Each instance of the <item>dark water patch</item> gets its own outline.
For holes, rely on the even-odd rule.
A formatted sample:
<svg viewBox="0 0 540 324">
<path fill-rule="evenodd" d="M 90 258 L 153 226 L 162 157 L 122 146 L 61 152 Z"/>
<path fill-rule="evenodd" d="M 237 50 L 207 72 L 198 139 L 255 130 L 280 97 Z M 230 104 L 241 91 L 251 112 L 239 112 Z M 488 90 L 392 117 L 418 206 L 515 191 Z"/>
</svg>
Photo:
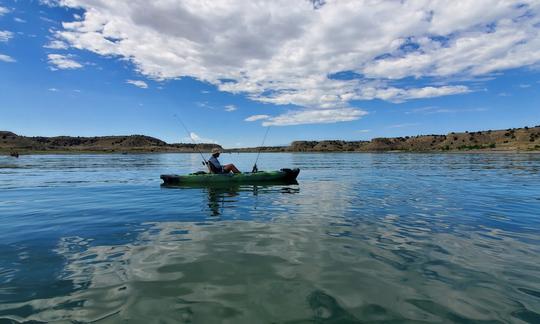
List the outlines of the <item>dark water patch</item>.
<svg viewBox="0 0 540 324">
<path fill-rule="evenodd" d="M 434 316 L 438 320 L 446 320 L 450 321 L 454 323 L 504 323 L 498 320 L 488 319 L 487 320 L 473 319 L 469 318 L 449 309 L 445 306 L 439 304 L 429 300 L 408 300 L 406 301 L 422 310 Z"/>
<path fill-rule="evenodd" d="M 533 290 L 525 288 L 520 287 L 518 290 L 524 293 L 535 297 L 540 298 L 540 291 Z"/>
</svg>

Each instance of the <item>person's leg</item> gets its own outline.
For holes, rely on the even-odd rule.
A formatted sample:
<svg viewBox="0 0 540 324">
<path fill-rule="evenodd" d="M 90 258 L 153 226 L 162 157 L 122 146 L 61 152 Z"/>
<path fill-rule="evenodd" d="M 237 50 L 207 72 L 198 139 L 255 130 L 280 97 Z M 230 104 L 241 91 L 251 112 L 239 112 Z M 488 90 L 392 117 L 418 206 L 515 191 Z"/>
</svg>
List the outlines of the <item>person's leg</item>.
<svg viewBox="0 0 540 324">
<path fill-rule="evenodd" d="M 234 164 L 228 164 L 223 167 L 225 171 L 229 172 L 232 171 L 234 173 L 241 173 L 236 167 Z"/>
</svg>

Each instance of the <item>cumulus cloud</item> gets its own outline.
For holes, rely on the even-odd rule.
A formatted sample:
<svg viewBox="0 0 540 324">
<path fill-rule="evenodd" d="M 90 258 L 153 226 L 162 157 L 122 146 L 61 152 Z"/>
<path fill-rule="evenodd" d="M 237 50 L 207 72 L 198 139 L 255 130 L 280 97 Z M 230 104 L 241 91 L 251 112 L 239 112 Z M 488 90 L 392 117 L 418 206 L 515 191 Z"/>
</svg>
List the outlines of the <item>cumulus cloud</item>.
<svg viewBox="0 0 540 324">
<path fill-rule="evenodd" d="M 52 49 L 62 50 L 68 48 L 68 46 L 65 42 L 58 40 L 53 40 L 51 41 L 45 45 L 44 46 L 45 48 Z"/>
<path fill-rule="evenodd" d="M 253 122 L 259 120 L 267 119 L 271 117 L 268 115 L 264 115 L 260 114 L 262 115 L 253 115 L 246 118 L 245 121 L 249 122 Z"/>
<path fill-rule="evenodd" d="M 50 54 L 46 57 L 48 57 L 48 62 L 52 65 L 51 69 L 53 70 L 64 69 L 78 69 L 83 67 L 83 65 L 74 60 L 73 60 L 71 55 L 51 54 Z"/>
<path fill-rule="evenodd" d="M 327 123 L 343 122 L 356 120 L 367 114 L 367 112 L 361 110 L 349 108 L 344 108 L 340 109 L 309 110 L 299 111 L 291 111 L 282 115 L 268 118 L 265 122 L 262 123 L 263 126 L 285 126 L 306 124 Z"/>
<path fill-rule="evenodd" d="M 342 115 L 350 114 L 351 101 L 377 99 L 394 102 L 448 95 L 463 94 L 472 91 L 464 84 L 456 84 L 448 80 L 475 78 L 507 69 L 529 66 L 540 63 L 540 2 L 533 0 L 509 1 L 505 0 L 405 1 L 263 1 L 219 0 L 204 2 L 197 0 L 173 1 L 144 1 L 46 0 L 47 3 L 84 10 L 84 15 L 75 21 L 63 23 L 63 28 L 54 32 L 54 36 L 78 49 L 88 50 L 100 55 L 120 57 L 131 61 L 139 72 L 148 77 L 160 80 L 190 77 L 215 85 L 221 91 L 244 94 L 253 100 L 275 104 L 300 106 L 298 114 L 304 114 L 308 111 L 327 111 L 311 114 L 319 122 L 324 114 L 331 123 L 335 118 L 326 113 L 330 110 Z M 424 86 L 418 86 L 410 79 L 422 79 Z M 350 73 L 354 77 L 339 77 L 340 73 Z"/>
<path fill-rule="evenodd" d="M 238 108 L 234 105 L 226 105 L 225 107 L 225 111 L 230 112 L 238 110 L 236 109 Z"/>
<path fill-rule="evenodd" d="M 7 42 L 13 37 L 13 33 L 9 31 L 0 31 L 0 42 Z"/>
<path fill-rule="evenodd" d="M 148 84 L 144 81 L 140 80 L 126 80 L 126 83 L 131 84 L 135 86 L 143 89 L 147 89 L 148 88 Z"/>
<path fill-rule="evenodd" d="M 0 6 L 0 16 L 1 16 L 9 12 L 9 9 L 4 7 Z"/>
<path fill-rule="evenodd" d="M 193 132 L 189 133 L 190 137 L 183 138 L 182 141 L 184 142 L 188 142 L 192 141 L 196 143 L 209 143 L 218 144 L 218 142 L 212 139 L 202 137 L 197 134 Z"/>
<path fill-rule="evenodd" d="M 459 94 L 471 92 L 469 88 L 465 86 L 449 86 L 433 87 L 429 86 L 429 87 L 407 89 L 395 88 L 395 87 L 383 89 L 371 89 L 374 93 L 372 96 L 368 95 L 367 98 L 378 98 L 389 101 L 394 102 L 402 102 L 411 99 L 428 98 Z"/>
<path fill-rule="evenodd" d="M 12 63 L 17 61 L 13 58 L 9 56 L 4 54 L 0 54 L 0 60 L 1 62 Z"/>
</svg>

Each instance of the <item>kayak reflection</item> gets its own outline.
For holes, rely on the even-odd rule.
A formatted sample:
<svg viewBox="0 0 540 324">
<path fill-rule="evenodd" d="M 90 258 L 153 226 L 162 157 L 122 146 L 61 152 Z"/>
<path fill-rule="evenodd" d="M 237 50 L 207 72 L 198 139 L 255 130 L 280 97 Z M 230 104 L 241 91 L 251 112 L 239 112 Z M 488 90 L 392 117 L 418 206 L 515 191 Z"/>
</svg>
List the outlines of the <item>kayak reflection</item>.
<svg viewBox="0 0 540 324">
<path fill-rule="evenodd" d="M 258 196 L 265 194 L 294 194 L 299 192 L 298 182 L 295 179 L 290 181 L 280 181 L 264 182 L 264 184 L 251 184 L 247 185 L 233 184 L 192 184 L 174 185 L 162 184 L 161 187 L 168 189 L 193 190 L 201 190 L 205 192 L 208 200 L 207 205 L 210 211 L 210 216 L 218 216 L 222 215 L 225 208 L 234 206 L 239 200 L 239 194 L 246 193 L 254 199 L 251 208 L 256 209 L 259 203 Z"/>
</svg>

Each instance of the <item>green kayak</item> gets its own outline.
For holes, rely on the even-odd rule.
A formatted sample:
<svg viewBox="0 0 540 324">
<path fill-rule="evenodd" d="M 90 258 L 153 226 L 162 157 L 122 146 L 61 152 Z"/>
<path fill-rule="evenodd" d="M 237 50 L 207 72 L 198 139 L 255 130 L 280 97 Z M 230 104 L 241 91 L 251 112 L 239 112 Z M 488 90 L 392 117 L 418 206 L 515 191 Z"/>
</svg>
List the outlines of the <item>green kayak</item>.
<svg viewBox="0 0 540 324">
<path fill-rule="evenodd" d="M 253 173 L 243 173 L 235 174 L 231 173 L 227 174 L 213 174 L 200 172 L 187 175 L 161 175 L 160 177 L 163 181 L 165 185 L 205 184 L 235 183 L 248 184 L 253 184 L 271 182 L 294 182 L 300 171 L 297 167 L 296 169 L 282 169 L 278 171 L 261 171 Z"/>
</svg>

